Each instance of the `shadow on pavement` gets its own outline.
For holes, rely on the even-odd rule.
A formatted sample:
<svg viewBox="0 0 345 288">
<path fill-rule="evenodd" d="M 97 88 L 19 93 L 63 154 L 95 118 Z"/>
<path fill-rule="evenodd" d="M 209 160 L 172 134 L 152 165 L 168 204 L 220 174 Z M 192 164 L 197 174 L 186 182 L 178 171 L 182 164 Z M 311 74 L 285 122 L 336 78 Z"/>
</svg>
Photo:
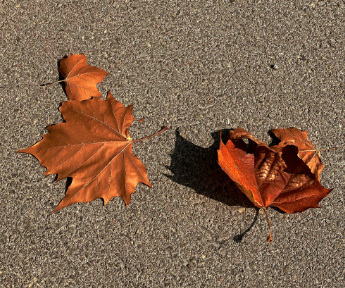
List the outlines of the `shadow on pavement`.
<svg viewBox="0 0 345 288">
<path fill-rule="evenodd" d="M 175 130 L 176 139 L 174 152 L 171 155 L 171 164 L 168 168 L 174 175 L 164 175 L 177 183 L 191 188 L 200 194 L 230 206 L 255 207 L 239 189 L 236 185 L 225 173 L 218 164 L 217 159 L 217 152 L 220 142 L 220 130 L 211 134 L 214 140 L 213 145 L 207 148 L 200 147 L 187 140 L 180 135 L 179 128 Z M 258 217 L 258 211 L 252 223 L 243 233 L 234 237 L 234 242 L 240 242 L 244 236 L 254 225 Z M 222 130 L 222 138 L 225 139 L 230 130 Z"/>
<path fill-rule="evenodd" d="M 255 207 L 256 209 L 256 214 L 250 226 L 240 234 L 239 235 L 235 235 L 233 238 L 234 241 L 238 243 L 240 243 L 243 239 L 247 232 L 248 233 L 250 231 L 255 224 L 258 218 L 259 214 L 259 209 Z"/>
</svg>

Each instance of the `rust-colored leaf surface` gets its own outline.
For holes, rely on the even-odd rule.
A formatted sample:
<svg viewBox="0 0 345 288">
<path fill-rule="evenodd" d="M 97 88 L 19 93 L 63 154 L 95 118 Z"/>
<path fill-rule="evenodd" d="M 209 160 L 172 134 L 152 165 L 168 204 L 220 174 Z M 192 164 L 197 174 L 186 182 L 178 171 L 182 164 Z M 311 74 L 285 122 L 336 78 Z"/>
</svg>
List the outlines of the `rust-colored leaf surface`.
<svg viewBox="0 0 345 288">
<path fill-rule="evenodd" d="M 299 146 L 289 144 L 278 146 L 269 147 L 264 143 L 256 139 L 248 132 L 241 127 L 231 131 L 225 144 L 221 141 L 218 153 L 218 160 L 221 167 L 225 172 L 237 185 L 244 194 L 259 208 L 263 208 L 266 214 L 269 225 L 270 227 L 266 207 L 276 207 L 288 213 L 301 212 L 309 208 L 317 208 L 320 201 L 330 193 L 331 189 L 324 188 L 320 183 L 317 176 L 311 170 L 308 166 L 299 156 Z M 248 139 L 249 143 L 248 146 L 242 139 Z M 268 241 L 272 241 L 271 232 Z"/>
<path fill-rule="evenodd" d="M 58 174 L 57 180 L 72 176 L 73 180 L 69 187 L 65 197 L 55 209 L 54 212 L 68 205 L 78 202 L 86 203 L 98 198 L 103 198 L 105 204 L 114 197 L 118 196 L 122 197 L 128 206 L 131 195 L 138 183 L 143 183 L 151 187 L 145 166 L 132 152 L 133 142 L 141 140 L 132 140 L 129 135 L 129 127 L 133 121 L 132 110 L 133 106 L 125 107 L 108 92 L 107 100 L 96 98 L 84 101 L 68 101 L 63 103 L 60 110 L 66 122 L 48 127 L 49 133 L 44 135 L 41 141 L 29 148 L 18 151 L 32 154 L 40 161 L 41 165 L 47 167 L 45 174 Z"/>
<path fill-rule="evenodd" d="M 99 68 L 93 66 L 87 65 L 87 59 L 84 54 L 78 55 L 80 54 L 71 54 L 66 58 L 60 60 L 60 64 L 59 71 L 64 78 L 65 86 L 66 93 L 70 100 L 78 100 L 80 101 L 89 99 L 93 97 L 102 97 L 101 93 L 98 91 L 97 86 L 98 83 L 102 82 L 104 77 L 109 74 L 105 71 Z"/>
<path fill-rule="evenodd" d="M 318 180 L 320 180 L 321 173 L 325 165 L 321 162 L 320 156 L 317 152 L 315 147 L 308 139 L 308 135 L 307 131 L 302 131 L 296 128 L 289 128 L 285 129 L 274 129 L 270 131 L 281 141 L 274 149 L 278 150 L 288 145 L 294 145 L 298 147 L 298 155 L 310 168 L 312 172 L 316 175 Z"/>
</svg>

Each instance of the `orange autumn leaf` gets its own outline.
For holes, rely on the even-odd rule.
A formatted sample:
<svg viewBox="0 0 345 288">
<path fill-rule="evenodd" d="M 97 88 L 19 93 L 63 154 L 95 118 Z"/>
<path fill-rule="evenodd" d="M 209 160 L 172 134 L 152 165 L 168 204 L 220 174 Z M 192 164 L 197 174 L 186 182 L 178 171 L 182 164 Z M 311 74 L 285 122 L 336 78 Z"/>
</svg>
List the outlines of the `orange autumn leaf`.
<svg viewBox="0 0 345 288">
<path fill-rule="evenodd" d="M 108 92 L 107 100 L 96 98 L 83 101 L 65 101 L 60 108 L 62 115 L 66 122 L 48 127 L 49 133 L 44 135 L 42 140 L 31 147 L 18 151 L 34 155 L 40 161 L 41 165 L 47 167 L 45 174 L 58 174 L 57 181 L 69 177 L 73 178 L 72 182 L 68 189 L 65 197 L 53 212 L 76 202 L 88 202 L 102 197 L 105 205 L 114 197 L 118 196 L 122 197 L 126 204 L 130 204 L 130 198 L 138 183 L 143 183 L 151 187 L 147 174 L 146 168 L 139 159 L 132 152 L 133 143 L 150 137 L 137 140 L 132 140 L 129 134 L 129 128 L 134 119 L 132 112 L 133 106 L 125 107 Z M 159 133 L 167 129 L 166 127 Z"/>
<path fill-rule="evenodd" d="M 87 65 L 87 59 L 84 54 L 78 55 L 80 54 L 71 54 L 66 58 L 60 60 L 60 64 L 59 71 L 64 79 L 65 87 L 66 93 L 70 100 L 78 100 L 80 101 L 92 98 L 93 97 L 102 97 L 101 93 L 98 91 L 97 86 L 98 83 L 102 82 L 104 77 L 109 74 L 105 71 L 99 68 L 93 66 Z"/>
<path fill-rule="evenodd" d="M 276 207 L 288 213 L 301 212 L 309 208 L 317 208 L 320 201 L 329 194 L 332 189 L 326 189 L 320 183 L 317 176 L 313 173 L 304 161 L 298 157 L 298 147 L 294 145 L 287 145 L 283 147 L 269 147 L 264 143 L 256 139 L 248 132 L 242 128 L 238 128 L 230 132 L 226 144 L 221 141 L 218 153 L 218 158 L 219 164 L 224 171 L 237 185 L 242 192 L 250 199 L 253 204 L 259 208 L 263 208 L 266 214 L 270 229 L 270 234 L 267 241 L 272 241 L 271 228 L 266 208 L 269 207 Z M 248 146 L 242 139 L 248 139 L 249 143 Z"/>
</svg>

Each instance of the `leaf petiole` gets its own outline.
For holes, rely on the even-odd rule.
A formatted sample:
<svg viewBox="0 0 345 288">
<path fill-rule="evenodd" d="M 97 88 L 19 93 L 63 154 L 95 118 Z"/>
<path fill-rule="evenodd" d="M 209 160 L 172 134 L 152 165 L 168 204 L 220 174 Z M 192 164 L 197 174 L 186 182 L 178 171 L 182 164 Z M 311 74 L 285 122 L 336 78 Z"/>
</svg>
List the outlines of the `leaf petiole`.
<svg viewBox="0 0 345 288">
<path fill-rule="evenodd" d="M 42 87 L 43 86 L 54 85 L 54 84 L 63 82 L 66 80 L 59 80 L 59 81 L 48 83 L 38 85 Z"/>
<path fill-rule="evenodd" d="M 164 127 L 159 131 L 153 134 L 154 135 L 147 136 L 143 138 L 135 140 L 133 140 L 133 142 L 137 142 L 145 140 L 153 137 L 160 134 L 169 129 L 166 125 L 165 127 Z"/>
</svg>

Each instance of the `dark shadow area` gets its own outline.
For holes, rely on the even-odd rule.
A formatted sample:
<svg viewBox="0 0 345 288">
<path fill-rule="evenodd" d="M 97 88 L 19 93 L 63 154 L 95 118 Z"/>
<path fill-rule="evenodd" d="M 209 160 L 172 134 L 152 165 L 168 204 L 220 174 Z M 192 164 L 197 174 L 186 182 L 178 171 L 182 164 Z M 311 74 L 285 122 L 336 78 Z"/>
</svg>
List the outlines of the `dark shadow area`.
<svg viewBox="0 0 345 288">
<path fill-rule="evenodd" d="M 253 221 L 249 227 L 244 231 L 240 234 L 239 235 L 235 235 L 233 239 L 236 243 L 238 243 L 242 242 L 243 239 L 246 234 L 250 231 L 257 221 L 259 214 L 259 210 L 260 209 L 256 208 L 256 214 L 253 220 Z"/>
<path fill-rule="evenodd" d="M 66 186 L 65 194 L 66 194 L 69 187 L 72 183 L 73 178 L 71 177 L 67 177 Z"/>
<path fill-rule="evenodd" d="M 211 134 L 214 140 L 213 145 L 207 148 L 203 148 L 192 143 L 181 136 L 177 128 L 175 132 L 176 136 L 175 148 L 173 154 L 171 154 L 171 164 L 168 168 L 174 175 L 164 175 L 177 183 L 192 188 L 197 193 L 223 203 L 230 206 L 239 206 L 256 208 L 257 212 L 252 223 L 244 232 L 239 235 L 234 236 L 233 240 L 238 243 L 241 242 L 244 237 L 252 228 L 258 219 L 259 211 L 239 189 L 236 185 L 220 167 L 218 163 L 217 151 L 220 144 L 220 130 Z M 222 139 L 225 140 L 230 130 L 222 130 Z"/>
<path fill-rule="evenodd" d="M 67 177 L 66 180 L 65 191 L 66 193 L 68 189 L 72 182 L 73 178 L 71 177 Z M 58 178 L 58 174 L 55 174 L 55 176 L 53 182 L 56 182 Z M 60 180 L 62 180 L 61 178 Z"/>
<path fill-rule="evenodd" d="M 64 80 L 64 78 L 59 71 L 59 77 L 58 81 L 62 81 L 60 82 L 59 83 L 63 90 L 66 96 L 67 96 L 67 93 L 65 87 L 65 82 L 61 80 Z M 68 58 L 68 55 L 64 55 L 64 57 L 57 62 L 57 67 L 59 70 L 60 66 L 60 62 L 63 58 L 64 59 Z"/>
<path fill-rule="evenodd" d="M 255 207 L 245 195 L 240 191 L 236 185 L 220 167 L 217 161 L 217 150 L 219 149 L 220 139 L 220 130 L 211 134 L 214 140 L 213 145 L 207 148 L 203 148 L 196 145 L 182 137 L 178 129 L 175 130 L 176 137 L 175 148 L 173 154 L 171 154 L 171 163 L 170 167 L 167 167 L 174 175 L 164 175 L 177 183 L 189 187 L 196 191 L 196 193 L 200 194 L 230 206 Z M 226 138 L 229 130 L 225 131 L 222 131 L 222 139 Z"/>
<path fill-rule="evenodd" d="M 268 145 L 269 147 L 277 145 L 281 142 L 275 135 L 271 130 L 268 132 L 268 134 L 271 138 L 271 143 Z"/>
</svg>

